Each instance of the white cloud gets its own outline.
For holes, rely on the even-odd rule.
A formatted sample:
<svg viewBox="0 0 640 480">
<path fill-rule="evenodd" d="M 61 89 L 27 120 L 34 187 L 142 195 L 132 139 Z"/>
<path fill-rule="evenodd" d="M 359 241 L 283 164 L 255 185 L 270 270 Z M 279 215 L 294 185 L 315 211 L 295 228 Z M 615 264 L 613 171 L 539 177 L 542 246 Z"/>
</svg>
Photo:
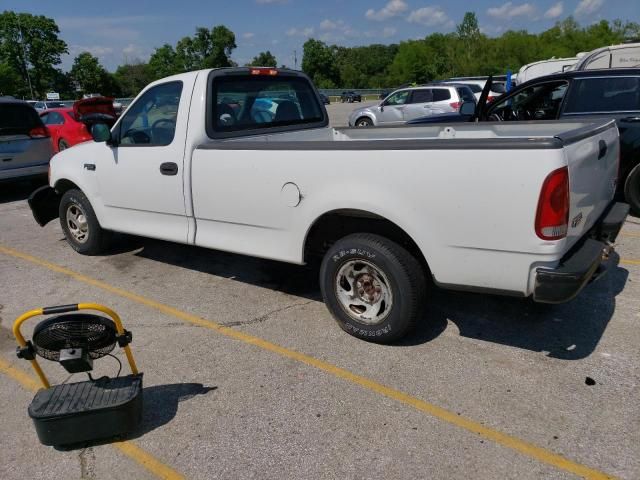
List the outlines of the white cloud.
<svg viewBox="0 0 640 480">
<path fill-rule="evenodd" d="M 508 2 L 499 7 L 492 7 L 487 10 L 487 14 L 490 16 L 501 19 L 511 19 L 515 17 L 531 15 L 535 14 L 535 7 L 528 3 L 518 5 L 514 5 L 513 2 Z"/>
<path fill-rule="evenodd" d="M 330 30 L 334 30 L 338 28 L 338 22 L 335 22 L 328 19 L 324 19 L 320 24 L 320 29 L 326 31 Z"/>
<path fill-rule="evenodd" d="M 383 29 L 382 36 L 383 38 L 387 38 L 392 37 L 396 34 L 397 30 L 396 28 L 392 27 L 386 27 Z"/>
<path fill-rule="evenodd" d="M 394 17 L 398 16 L 402 14 L 408 10 L 408 4 L 403 0 L 390 0 L 383 8 L 377 11 L 373 9 L 366 10 L 365 17 L 370 20 L 381 21 Z"/>
<path fill-rule="evenodd" d="M 247 33 L 243 33 L 242 36 L 243 39 L 252 39 L 255 35 L 255 33 L 251 32 L 245 32 Z"/>
<path fill-rule="evenodd" d="M 604 3 L 604 0 L 581 0 L 575 10 L 575 15 L 579 16 L 584 15 L 590 15 L 594 13 L 602 7 Z"/>
<path fill-rule="evenodd" d="M 439 6 L 434 6 L 432 7 L 424 7 L 411 12 L 407 18 L 407 21 L 411 23 L 415 23 L 427 26 L 452 26 L 453 24 L 452 20 L 447 15 Z"/>
<path fill-rule="evenodd" d="M 559 2 L 552 6 L 545 12 L 544 17 L 550 19 L 555 19 L 561 16 L 562 15 L 564 10 L 562 1 Z"/>
<path fill-rule="evenodd" d="M 105 46 L 97 45 L 85 46 L 87 45 L 69 45 L 69 55 L 74 57 L 84 52 L 88 52 L 99 59 L 111 54 L 114 52 L 113 48 Z"/>
<path fill-rule="evenodd" d="M 256 3 L 259 4 L 266 4 L 264 5 L 273 4 L 283 4 L 288 3 L 289 0 L 256 0 Z"/>
<path fill-rule="evenodd" d="M 296 36 L 305 37 L 311 37 L 314 33 L 315 31 L 313 27 L 309 27 L 299 28 L 291 27 L 286 33 L 286 35 L 292 37 Z"/>
</svg>

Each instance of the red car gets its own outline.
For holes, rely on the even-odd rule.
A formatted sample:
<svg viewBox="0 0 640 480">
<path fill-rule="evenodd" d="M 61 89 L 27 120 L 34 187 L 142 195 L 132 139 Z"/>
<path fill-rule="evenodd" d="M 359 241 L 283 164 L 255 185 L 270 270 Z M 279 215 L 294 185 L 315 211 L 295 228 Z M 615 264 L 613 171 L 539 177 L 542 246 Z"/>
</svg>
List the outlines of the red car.
<svg viewBox="0 0 640 480">
<path fill-rule="evenodd" d="M 105 97 L 96 97 L 78 101 L 74 103 L 73 107 L 49 109 L 39 115 L 50 133 L 55 153 L 80 143 L 93 139 L 89 129 L 95 123 L 105 123 L 112 126 L 116 119 L 116 115 L 113 105 L 113 99 Z"/>
</svg>

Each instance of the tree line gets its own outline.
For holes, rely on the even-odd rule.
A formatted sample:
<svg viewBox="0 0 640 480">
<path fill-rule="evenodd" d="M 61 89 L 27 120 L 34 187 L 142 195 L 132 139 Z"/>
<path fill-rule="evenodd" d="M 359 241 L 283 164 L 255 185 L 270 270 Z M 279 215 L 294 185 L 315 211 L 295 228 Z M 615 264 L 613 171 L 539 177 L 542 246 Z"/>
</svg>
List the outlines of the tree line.
<svg viewBox="0 0 640 480">
<path fill-rule="evenodd" d="M 455 31 L 447 34 L 435 33 L 418 40 L 411 40 L 389 45 L 376 44 L 354 47 L 331 45 L 313 38 L 306 41 L 303 48 L 302 70 L 308 74 L 319 88 L 388 88 L 407 83 L 422 83 L 435 79 L 456 76 L 497 74 L 509 70 L 516 71 L 524 64 L 553 57 L 572 57 L 578 52 L 640 38 L 640 25 L 636 22 L 616 20 L 611 22 L 605 20 L 582 27 L 571 16 L 540 34 L 510 30 L 492 38 L 481 31 L 475 13 L 467 12 Z M 44 16 L 4 11 L 0 16 L 0 94 L 24 98 L 43 98 L 47 91 L 57 91 L 66 99 L 78 98 L 87 93 L 100 93 L 104 95 L 128 97 L 134 96 L 151 81 L 171 75 L 197 69 L 236 66 L 230 56 L 237 47 L 235 34 L 223 24 L 209 28 L 197 27 L 193 36 L 186 36 L 173 45 L 167 43 L 155 49 L 148 61 L 135 61 L 118 66 L 115 72 L 108 72 L 90 52 L 81 52 L 74 59 L 70 71 L 64 72 L 60 67 L 62 55 L 69 53 L 67 44 L 59 37 L 60 33 L 55 21 Z M 278 61 L 270 51 L 261 52 L 246 65 L 276 67 Z"/>
</svg>

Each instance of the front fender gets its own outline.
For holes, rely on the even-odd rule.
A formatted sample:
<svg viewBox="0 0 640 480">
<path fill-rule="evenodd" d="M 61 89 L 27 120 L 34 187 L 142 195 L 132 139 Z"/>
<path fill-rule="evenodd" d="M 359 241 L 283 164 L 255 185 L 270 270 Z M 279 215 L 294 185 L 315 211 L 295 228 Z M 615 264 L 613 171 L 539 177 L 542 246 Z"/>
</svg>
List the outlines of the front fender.
<svg viewBox="0 0 640 480">
<path fill-rule="evenodd" d="M 59 217 L 59 208 L 61 196 L 55 189 L 47 185 L 39 188 L 32 193 L 28 198 L 28 202 L 35 220 L 42 227 L 43 227 L 52 220 Z"/>
</svg>

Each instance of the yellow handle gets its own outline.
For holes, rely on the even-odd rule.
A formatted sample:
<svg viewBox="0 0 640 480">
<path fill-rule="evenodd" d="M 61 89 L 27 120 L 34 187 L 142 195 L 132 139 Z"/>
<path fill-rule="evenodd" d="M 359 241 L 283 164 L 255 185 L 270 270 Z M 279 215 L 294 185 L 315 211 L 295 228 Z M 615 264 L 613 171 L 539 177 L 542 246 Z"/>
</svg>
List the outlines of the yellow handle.
<svg viewBox="0 0 640 480">
<path fill-rule="evenodd" d="M 76 308 L 67 309 L 66 311 L 87 310 L 93 310 L 100 311 L 110 316 L 113 320 L 116 326 L 116 330 L 119 335 L 123 335 L 125 331 L 120 318 L 116 312 L 100 304 L 88 303 L 79 303 Z M 13 327 L 13 333 L 19 346 L 23 348 L 27 346 L 27 342 L 21 333 L 20 328 L 24 322 L 33 317 L 46 314 L 45 311 L 50 309 L 39 308 L 26 312 L 18 317 L 15 321 Z M 46 389 L 50 387 L 48 380 L 36 359 L 29 361 Z M 133 375 L 139 373 L 129 345 L 123 347 Z M 55 310 L 50 313 L 58 313 Z"/>
</svg>

